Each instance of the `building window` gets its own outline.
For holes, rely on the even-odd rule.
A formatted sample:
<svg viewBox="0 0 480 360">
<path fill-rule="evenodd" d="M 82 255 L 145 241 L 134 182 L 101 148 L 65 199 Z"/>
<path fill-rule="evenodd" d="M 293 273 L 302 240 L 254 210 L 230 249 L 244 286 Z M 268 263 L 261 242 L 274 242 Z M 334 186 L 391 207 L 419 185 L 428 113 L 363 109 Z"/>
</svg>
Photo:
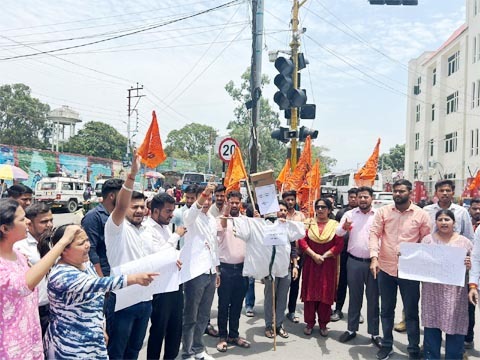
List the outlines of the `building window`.
<svg viewBox="0 0 480 360">
<path fill-rule="evenodd" d="M 436 68 L 434 68 L 432 72 L 432 86 L 435 86 L 436 84 Z"/>
<path fill-rule="evenodd" d="M 475 63 L 477 60 L 477 36 L 474 36 L 472 40 L 472 54 L 473 56 L 472 63 Z"/>
<path fill-rule="evenodd" d="M 454 133 L 450 133 L 445 136 L 445 153 L 455 152 L 457 149 L 457 132 L 452 132 Z"/>
<path fill-rule="evenodd" d="M 477 106 L 480 106 L 480 80 L 477 80 L 476 84 L 477 96 Z"/>
<path fill-rule="evenodd" d="M 435 119 L 435 104 L 432 104 L 431 109 L 431 121 L 434 121 Z"/>
<path fill-rule="evenodd" d="M 418 76 L 416 85 L 414 85 L 414 90 L 413 88 L 414 95 L 419 95 L 421 92 L 421 77 L 419 77 Z"/>
<path fill-rule="evenodd" d="M 478 0 L 473 0 L 473 13 L 475 17 L 478 13 Z"/>
<path fill-rule="evenodd" d="M 416 104 L 416 122 L 419 122 L 420 120 L 420 113 L 421 107 L 419 103 L 417 106 Z"/>
<path fill-rule="evenodd" d="M 415 161 L 414 164 L 414 179 L 417 179 L 418 177 L 418 168 L 419 166 L 418 161 Z"/>
<path fill-rule="evenodd" d="M 476 104 L 476 82 L 472 82 L 472 98 L 471 107 L 472 109 L 475 108 Z"/>
<path fill-rule="evenodd" d="M 420 141 L 420 133 L 415 133 L 415 150 L 418 150 L 419 149 Z"/>
<path fill-rule="evenodd" d="M 457 111 L 458 107 L 458 91 L 455 92 L 451 94 L 452 95 L 447 96 L 447 114 L 453 113 Z"/>
<path fill-rule="evenodd" d="M 434 139 L 430 139 L 429 142 L 429 156 L 432 157 L 434 156 Z"/>
<path fill-rule="evenodd" d="M 448 58 L 448 76 L 449 76 L 458 71 L 459 67 L 459 51 L 458 51 Z"/>
<path fill-rule="evenodd" d="M 478 128 L 476 129 L 472 129 L 470 132 L 471 141 L 470 156 L 478 156 L 479 154 L 479 130 Z"/>
</svg>

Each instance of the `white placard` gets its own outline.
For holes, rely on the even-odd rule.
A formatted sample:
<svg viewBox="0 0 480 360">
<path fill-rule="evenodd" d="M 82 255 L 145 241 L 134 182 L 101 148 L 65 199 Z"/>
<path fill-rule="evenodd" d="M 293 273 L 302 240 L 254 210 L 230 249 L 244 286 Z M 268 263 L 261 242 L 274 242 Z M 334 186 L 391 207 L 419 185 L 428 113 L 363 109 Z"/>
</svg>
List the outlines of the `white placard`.
<svg viewBox="0 0 480 360">
<path fill-rule="evenodd" d="M 255 187 L 255 191 L 260 214 L 264 215 L 271 213 L 276 213 L 279 211 L 279 207 L 275 184 L 271 184 L 267 185 Z"/>
<path fill-rule="evenodd" d="M 465 286 L 465 277 L 466 269 L 464 262 L 467 253 L 467 249 L 443 245 L 412 243 L 405 242 L 400 244 L 400 251 L 398 277 L 406 279 L 428 282 L 460 286 Z"/>
<path fill-rule="evenodd" d="M 263 243 L 265 246 L 278 245 L 288 245 L 288 231 L 287 224 L 278 221 L 271 225 L 269 225 L 267 221 L 264 226 L 264 234 Z"/>
<path fill-rule="evenodd" d="M 150 300 L 153 294 L 169 292 L 175 291 L 179 289 L 179 271 L 176 263 L 178 255 L 176 250 L 172 248 L 152 254 L 137 260 L 126 263 L 112 269 L 112 275 L 116 276 L 121 274 L 125 275 L 148 272 L 155 272 L 159 274 L 152 283 L 148 286 L 133 285 L 119 290 L 115 290 L 116 298 L 115 312 L 141 302 Z"/>
<path fill-rule="evenodd" d="M 184 283 L 209 271 L 211 268 L 212 261 L 210 251 L 205 251 L 205 241 L 197 236 L 186 241 L 180 253 L 180 260 L 182 263 L 182 268 L 180 272 L 180 283 Z"/>
</svg>

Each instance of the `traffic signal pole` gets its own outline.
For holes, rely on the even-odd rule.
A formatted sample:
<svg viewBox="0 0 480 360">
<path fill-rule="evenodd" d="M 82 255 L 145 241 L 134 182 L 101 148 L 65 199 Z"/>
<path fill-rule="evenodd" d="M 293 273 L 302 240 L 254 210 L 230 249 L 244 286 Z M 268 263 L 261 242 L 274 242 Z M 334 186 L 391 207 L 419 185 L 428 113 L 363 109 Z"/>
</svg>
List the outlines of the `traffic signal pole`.
<svg viewBox="0 0 480 360">
<path fill-rule="evenodd" d="M 290 44 L 292 54 L 291 55 L 292 61 L 294 65 L 294 69 L 292 79 L 294 89 L 298 89 L 299 86 L 298 81 L 298 50 L 300 46 L 298 29 L 299 21 L 299 8 L 305 4 L 306 0 L 303 0 L 300 4 L 298 0 L 293 0 L 292 21 L 292 40 Z M 296 167 L 297 163 L 297 139 L 292 137 L 291 142 L 291 170 L 294 171 Z M 291 110 L 290 126 L 292 130 L 296 131 L 298 127 L 298 108 L 294 106 Z"/>
</svg>

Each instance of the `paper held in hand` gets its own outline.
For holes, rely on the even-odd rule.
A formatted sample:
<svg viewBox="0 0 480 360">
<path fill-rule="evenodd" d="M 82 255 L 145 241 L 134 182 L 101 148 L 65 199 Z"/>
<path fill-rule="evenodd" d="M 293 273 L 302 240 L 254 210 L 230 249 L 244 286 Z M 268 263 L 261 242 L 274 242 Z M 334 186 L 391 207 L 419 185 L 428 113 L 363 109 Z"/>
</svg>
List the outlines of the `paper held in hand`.
<svg viewBox="0 0 480 360">
<path fill-rule="evenodd" d="M 459 286 L 465 286 L 465 279 L 466 267 L 464 263 L 467 251 L 463 248 L 442 245 L 411 243 L 401 243 L 399 260 L 398 273 L 399 278 L 435 283 Z"/>
</svg>

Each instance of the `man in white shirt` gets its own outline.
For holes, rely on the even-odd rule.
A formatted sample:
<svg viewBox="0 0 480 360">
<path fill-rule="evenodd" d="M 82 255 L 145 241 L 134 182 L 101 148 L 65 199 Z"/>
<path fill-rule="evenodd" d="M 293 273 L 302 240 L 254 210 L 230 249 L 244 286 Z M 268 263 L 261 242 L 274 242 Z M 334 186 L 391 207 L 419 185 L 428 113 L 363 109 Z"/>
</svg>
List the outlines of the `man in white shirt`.
<svg viewBox="0 0 480 360">
<path fill-rule="evenodd" d="M 183 296 L 183 289 L 181 285 L 178 291 L 157 294 L 153 295 L 151 321 L 147 350 L 147 359 L 160 359 L 160 354 L 162 350 L 162 345 L 165 341 L 164 360 L 174 360 L 178 354 L 181 340 L 182 332 Z M 185 231 L 185 227 L 181 226 L 177 227 L 174 234 L 170 229 L 169 224 L 172 218 L 175 207 L 175 199 L 166 193 L 154 195 L 150 204 L 151 215 L 144 223 L 153 240 L 154 251 L 157 252 L 167 251 L 171 249 L 176 249 L 180 237 L 184 235 Z"/>
<path fill-rule="evenodd" d="M 117 196 L 116 204 L 105 225 L 105 242 L 108 261 L 112 269 L 128 262 L 140 259 L 154 252 L 151 236 L 144 236 L 146 227 L 142 225 L 146 207 L 144 195 L 133 190 L 135 177 L 140 167 L 140 157 L 135 153 L 130 172 Z M 152 309 L 152 300 L 141 302 L 121 310 L 115 312 L 112 317 L 111 324 L 106 324 L 109 338 L 108 347 L 109 359 L 137 359 L 143 343 Z M 108 300 L 107 312 L 114 313 L 116 294 L 112 293 Z"/>
<path fill-rule="evenodd" d="M 197 191 L 198 187 L 195 183 L 191 185 L 188 185 L 184 192 L 185 196 L 185 205 L 181 207 L 174 210 L 173 217 L 171 223 L 176 227 L 183 226 L 183 216 L 184 212 L 190 208 L 196 200 L 197 196 Z M 182 236 L 179 241 L 179 246 L 180 250 L 183 246 L 184 240 Z"/>
<path fill-rule="evenodd" d="M 17 242 L 14 244 L 14 248 L 26 256 L 29 262 L 33 265 L 40 260 L 40 254 L 37 248 L 38 243 L 42 236 L 53 228 L 53 216 L 49 206 L 44 203 L 38 202 L 26 208 L 26 218 L 29 220 L 27 238 Z M 47 293 L 47 283 L 45 278 L 38 284 L 39 294 L 39 308 L 40 322 L 42 330 L 42 337 L 45 333 L 49 322 L 49 303 Z"/>
<path fill-rule="evenodd" d="M 202 338 L 210 316 L 210 312 L 216 287 L 220 286 L 220 277 L 217 273 L 219 264 L 217 246 L 217 224 L 215 218 L 208 213 L 212 200 L 212 194 L 215 188 L 215 183 L 209 183 L 204 190 L 199 188 L 196 201 L 184 214 L 184 224 L 187 229 L 185 236 L 185 244 L 181 251 L 189 254 L 188 258 L 193 262 L 198 258 L 206 259 L 204 268 L 198 269 L 201 274 L 192 274 L 192 279 L 184 283 L 184 307 L 182 337 L 183 350 L 182 359 L 196 359 L 213 360 L 211 356 L 206 353 Z"/>
<path fill-rule="evenodd" d="M 208 212 L 216 218 L 217 218 L 221 215 L 225 206 L 225 201 L 226 197 L 225 193 L 226 189 L 224 185 L 218 185 L 215 190 L 214 193 L 215 197 L 215 201 L 210 208 Z"/>
</svg>

